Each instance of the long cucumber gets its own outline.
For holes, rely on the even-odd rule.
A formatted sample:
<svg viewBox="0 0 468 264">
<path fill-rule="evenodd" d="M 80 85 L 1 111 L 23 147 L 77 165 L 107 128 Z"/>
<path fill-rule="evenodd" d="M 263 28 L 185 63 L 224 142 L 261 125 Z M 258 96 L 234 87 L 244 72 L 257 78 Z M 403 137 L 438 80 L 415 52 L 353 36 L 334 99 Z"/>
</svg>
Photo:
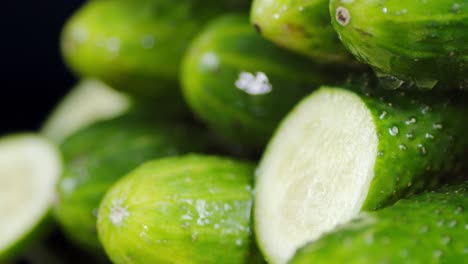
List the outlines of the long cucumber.
<svg viewBox="0 0 468 264">
<path fill-rule="evenodd" d="M 393 206 L 374 212 L 363 214 L 351 222 L 326 235 L 315 243 L 311 243 L 300 249 L 289 263 L 294 264 L 325 263 L 348 263 L 352 264 L 383 263 L 468 263 L 468 245 L 467 241 L 468 233 L 468 183 L 456 186 L 445 187 L 433 192 L 429 192 L 400 201 Z"/>
</svg>

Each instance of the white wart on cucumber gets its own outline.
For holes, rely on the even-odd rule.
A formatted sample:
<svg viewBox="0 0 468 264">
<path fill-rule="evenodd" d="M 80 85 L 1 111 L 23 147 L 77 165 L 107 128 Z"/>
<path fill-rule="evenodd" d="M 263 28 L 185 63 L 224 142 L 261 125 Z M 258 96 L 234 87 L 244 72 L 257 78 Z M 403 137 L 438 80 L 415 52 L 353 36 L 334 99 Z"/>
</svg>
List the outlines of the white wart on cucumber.
<svg viewBox="0 0 468 264">
<path fill-rule="evenodd" d="M 347 222 L 362 211 L 374 210 L 390 204 L 407 195 L 438 184 L 443 174 L 455 172 L 463 165 L 461 158 L 468 143 L 464 134 L 468 129 L 468 116 L 461 98 L 441 100 L 435 96 L 413 96 L 389 91 L 372 97 L 365 93 L 330 87 L 323 87 L 300 103 L 281 124 L 265 153 L 257 172 L 255 210 L 254 214 L 256 234 L 261 249 L 271 263 L 284 263 L 290 258 L 297 248 L 329 231 L 339 224 Z"/>
</svg>

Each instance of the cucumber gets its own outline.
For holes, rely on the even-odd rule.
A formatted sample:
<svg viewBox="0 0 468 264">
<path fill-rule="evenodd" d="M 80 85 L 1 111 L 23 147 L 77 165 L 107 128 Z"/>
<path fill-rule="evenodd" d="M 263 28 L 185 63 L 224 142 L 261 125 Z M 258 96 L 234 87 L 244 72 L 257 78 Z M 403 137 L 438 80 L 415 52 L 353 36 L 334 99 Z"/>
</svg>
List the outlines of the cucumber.
<svg viewBox="0 0 468 264">
<path fill-rule="evenodd" d="M 265 0 L 254 0 L 251 10 L 251 21 L 262 35 L 280 46 L 307 56 L 321 63 L 348 65 L 356 63 L 352 55 L 344 48 L 331 24 L 331 20 L 328 10 L 329 0 L 304 0 L 300 1 L 292 0 L 281 0 L 277 1 Z"/>
<path fill-rule="evenodd" d="M 84 79 L 79 82 L 62 100 L 47 119 L 44 124 L 41 130 L 42 134 L 51 140 L 56 143 L 61 143 L 64 139 L 78 130 L 98 120 L 110 119 L 119 115 L 125 112 L 129 109 L 131 102 L 129 97 L 121 93 L 115 91 L 100 81 L 95 79 Z"/>
<path fill-rule="evenodd" d="M 466 210 L 468 206 L 468 182 L 462 185 L 446 187 L 434 192 L 430 192 L 405 200 L 401 200 L 393 206 L 379 211 L 361 215 L 351 223 L 345 225 L 326 235 L 318 241 L 307 245 L 299 250 L 289 263 L 294 264 L 319 263 L 347 263 L 351 264 L 384 263 L 468 263 L 468 214 Z"/>
<path fill-rule="evenodd" d="M 468 49 L 466 43 L 468 39 L 468 5 L 467 1 L 447 0 L 407 1 L 393 0 L 382 1 L 378 0 L 354 1 L 330 0 L 330 11 L 333 24 L 345 46 L 361 61 L 370 64 L 382 77 L 399 80 L 388 88 L 399 88 L 403 82 L 415 83 L 420 89 L 431 89 L 436 86 L 447 89 L 468 89 Z"/>
<path fill-rule="evenodd" d="M 0 139 L 0 252 L 0 263 L 4 263 L 22 250 L 48 229 L 49 215 L 54 198 L 54 188 L 60 174 L 62 164 L 60 156 L 56 148 L 44 138 L 35 134 L 19 134 L 5 136 Z"/>
<path fill-rule="evenodd" d="M 354 91 L 330 87 L 322 87 L 300 103 L 283 121 L 265 152 L 258 169 L 256 181 L 255 216 L 256 235 L 262 250 L 271 263 L 285 263 L 300 245 L 316 239 L 339 224 L 347 222 L 362 211 L 371 211 L 391 204 L 401 198 L 423 189 L 438 185 L 444 178 L 444 174 L 457 173 L 465 167 L 465 151 L 468 145 L 468 138 L 464 136 L 468 128 L 468 115 L 463 96 L 452 94 L 453 98 L 443 100 L 433 95 L 396 93 L 392 91 L 384 91 L 379 94 L 368 94 L 359 88 Z"/>
<path fill-rule="evenodd" d="M 184 58 L 181 77 L 184 97 L 194 113 L 202 120 L 206 122 L 213 130 L 231 142 L 259 149 L 265 145 L 281 119 L 299 100 L 323 83 L 331 83 L 343 79 L 343 75 L 340 71 L 319 68 L 316 64 L 306 59 L 279 48 L 256 34 L 254 29 L 250 25 L 247 16 L 242 14 L 233 14 L 223 16 L 211 22 L 197 37 L 193 42 Z"/>
<path fill-rule="evenodd" d="M 253 263 L 250 223 L 254 168 L 252 164 L 226 158 L 195 155 L 167 158 L 146 162 L 121 180 L 110 189 L 100 205 L 98 220 L 98 232 L 107 254 L 114 263 Z"/>
<path fill-rule="evenodd" d="M 114 88 L 126 92 L 131 95 L 154 102 L 164 103 L 169 99 L 170 105 L 176 102 L 182 104 L 178 83 L 179 68 L 183 53 L 193 37 L 205 23 L 215 17 L 226 9 L 225 3 L 215 3 L 207 4 L 199 0 L 181 0 L 177 1 L 161 0 L 141 0 L 137 1 L 119 0 L 103 0 L 99 1 L 89 1 L 70 18 L 63 30 L 61 44 L 63 57 L 71 70 L 80 76 L 91 76 L 102 80 Z"/>
<path fill-rule="evenodd" d="M 77 245 L 91 252 L 98 252 L 102 250 L 96 231 L 96 215 L 99 204 L 106 191 L 121 177 L 146 160 L 161 157 L 177 155 L 189 152 L 206 151 L 210 149 L 210 142 L 203 132 L 198 128 L 182 124 L 162 122 L 151 124 L 145 119 L 137 119 L 129 114 L 111 120 L 98 122 L 84 129 L 69 137 L 60 147 L 64 156 L 65 167 L 57 187 L 58 201 L 54 209 L 54 213 L 59 223 L 69 239 Z"/>
</svg>

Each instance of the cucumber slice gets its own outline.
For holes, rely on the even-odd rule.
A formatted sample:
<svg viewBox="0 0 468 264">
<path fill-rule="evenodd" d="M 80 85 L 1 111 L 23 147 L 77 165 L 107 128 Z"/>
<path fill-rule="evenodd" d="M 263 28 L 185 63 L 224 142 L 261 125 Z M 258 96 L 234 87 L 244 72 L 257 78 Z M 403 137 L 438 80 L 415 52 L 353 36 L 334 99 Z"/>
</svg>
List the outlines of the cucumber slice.
<svg viewBox="0 0 468 264">
<path fill-rule="evenodd" d="M 378 209 L 421 189 L 438 184 L 442 174 L 457 170 L 463 163 L 458 160 L 468 145 L 468 139 L 462 135 L 468 130 L 468 113 L 462 102 L 452 101 L 437 102 L 432 98 L 416 98 L 388 93 L 377 98 L 343 89 L 324 87 L 301 102 L 283 122 L 265 153 L 258 170 L 256 188 L 255 226 L 259 243 L 269 261 L 273 263 L 285 263 L 301 244 L 316 239 L 339 224 L 346 223 L 361 211 Z"/>
<path fill-rule="evenodd" d="M 61 160 L 55 147 L 50 143 L 41 137 L 33 134 L 25 134 L 21 135 L 7 136 L 0 140 L 0 245 L 0 262 L 10 257 L 25 246 L 25 244 L 31 240 L 31 236 L 42 230 L 39 230 L 42 222 L 46 219 L 51 207 L 54 197 L 54 189 L 61 170 Z"/>
<path fill-rule="evenodd" d="M 42 128 L 42 134 L 49 138 L 56 143 L 60 143 L 68 136 L 80 129 L 96 121 L 115 117 L 129 109 L 130 105 L 130 99 L 125 95 L 112 89 L 100 81 L 95 79 L 84 79 L 75 87 L 71 90 L 48 118 Z"/>
<path fill-rule="evenodd" d="M 394 263 L 468 263 L 468 247 L 467 243 L 468 231 L 468 182 L 461 185 L 444 187 L 434 192 L 430 192 L 400 201 L 393 206 L 378 211 L 363 214 L 351 222 L 326 235 L 318 241 L 309 244 L 298 251 L 289 263 L 294 264 L 323 263 L 347 263 L 351 264 Z"/>
</svg>

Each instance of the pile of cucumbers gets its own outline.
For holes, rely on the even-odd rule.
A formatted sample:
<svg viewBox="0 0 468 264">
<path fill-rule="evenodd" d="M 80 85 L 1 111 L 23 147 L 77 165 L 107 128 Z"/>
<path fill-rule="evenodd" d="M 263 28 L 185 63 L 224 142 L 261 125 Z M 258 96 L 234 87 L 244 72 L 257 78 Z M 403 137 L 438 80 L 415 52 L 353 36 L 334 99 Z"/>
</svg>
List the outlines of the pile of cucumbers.
<svg viewBox="0 0 468 264">
<path fill-rule="evenodd" d="M 387 0 L 139 0 L 89 0 L 70 17 L 62 32 L 61 49 L 66 65 L 80 80 L 49 116 L 40 131 L 3 136 L 0 140 L 0 263 L 234 263 L 311 263 L 468 263 L 468 0 L 433 0 L 411 1 Z M 62 242 L 50 243 L 51 232 Z"/>
</svg>

